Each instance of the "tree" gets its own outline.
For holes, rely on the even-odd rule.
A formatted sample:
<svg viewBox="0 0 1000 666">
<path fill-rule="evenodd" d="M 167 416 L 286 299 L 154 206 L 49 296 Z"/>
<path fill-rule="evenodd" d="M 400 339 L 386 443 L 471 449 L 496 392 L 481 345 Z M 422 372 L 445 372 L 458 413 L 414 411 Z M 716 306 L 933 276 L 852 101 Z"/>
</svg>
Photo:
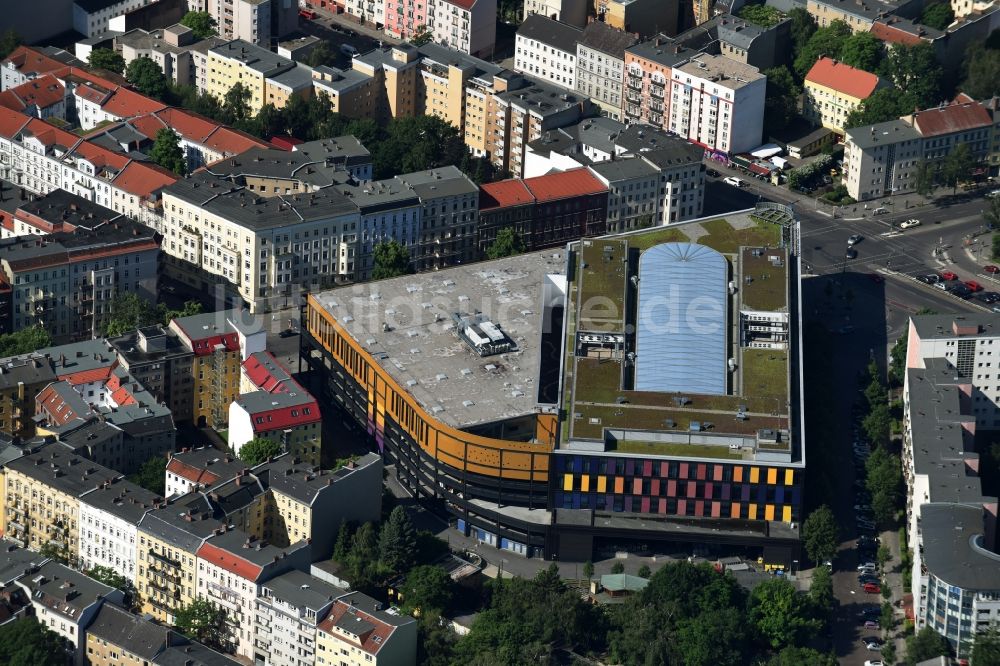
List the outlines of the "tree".
<svg viewBox="0 0 1000 666">
<path fill-rule="evenodd" d="M 214 18 L 206 11 L 188 11 L 179 23 L 191 29 L 194 37 L 199 40 L 203 40 L 218 34 L 216 30 L 217 24 Z"/>
<path fill-rule="evenodd" d="M 914 102 L 913 97 L 894 89 L 882 88 L 873 93 L 853 110 L 849 113 L 845 122 L 846 129 L 880 123 L 895 119 L 912 111 Z"/>
<path fill-rule="evenodd" d="M 806 598 L 800 593 L 784 578 L 775 578 L 759 584 L 751 593 L 748 608 L 747 618 L 762 641 L 773 649 L 780 649 L 797 644 L 801 640 L 818 631 L 821 623 L 811 617 Z"/>
<path fill-rule="evenodd" d="M 949 3 L 945 2 L 938 2 L 925 5 L 919 22 L 927 26 L 943 31 L 954 21 L 955 15 Z"/>
<path fill-rule="evenodd" d="M 125 70 L 126 64 L 123 56 L 111 49 L 103 48 L 92 49 L 87 61 L 91 67 L 110 71 L 120 75 Z"/>
<path fill-rule="evenodd" d="M 903 334 L 896 342 L 890 350 L 890 360 L 888 373 L 891 383 L 895 385 L 902 385 L 905 378 L 905 366 L 907 351 L 907 336 Z M 998 206 L 998 213 L 1000 213 L 1000 206 Z"/>
<path fill-rule="evenodd" d="M 945 159 L 941 169 L 941 173 L 944 184 L 953 188 L 953 193 L 957 191 L 957 185 L 970 179 L 976 162 L 967 143 L 959 143 L 948 155 Z"/>
<path fill-rule="evenodd" d="M 769 28 L 777 24 L 783 18 L 780 12 L 773 7 L 762 4 L 749 4 L 744 6 L 739 10 L 738 15 L 745 20 L 765 28 Z"/>
<path fill-rule="evenodd" d="M 881 60 L 883 43 L 870 33 L 866 32 L 858 32 L 845 39 L 839 53 L 841 61 L 853 67 L 870 72 L 875 72 Z"/>
<path fill-rule="evenodd" d="M 339 528 L 332 556 L 333 560 L 342 564 L 346 564 L 351 548 L 352 537 L 350 524 L 346 521 L 342 521 Z"/>
<path fill-rule="evenodd" d="M 44 558 L 50 559 L 65 565 L 69 564 L 68 557 L 69 553 L 65 544 L 61 545 L 57 545 L 54 541 L 48 541 L 41 546 L 38 553 Z"/>
<path fill-rule="evenodd" d="M 137 472 L 127 477 L 130 481 L 163 498 L 165 491 L 165 476 L 167 460 L 164 456 L 157 455 L 148 459 L 142 464 Z"/>
<path fill-rule="evenodd" d="M 167 81 L 159 65 L 150 58 L 144 56 L 132 60 L 125 69 L 125 77 L 139 92 L 150 97 L 159 98 L 164 95 L 167 89 Z"/>
<path fill-rule="evenodd" d="M 436 116 L 424 115 L 421 116 L 393 118 L 384 132 L 384 139 L 369 148 L 372 154 L 374 175 L 377 179 L 389 177 L 399 173 L 407 173 L 451 165 L 460 164 L 464 155 L 468 152 L 461 135 L 456 127 Z"/>
<path fill-rule="evenodd" d="M 187 162 L 184 152 L 179 143 L 179 137 L 170 128 L 162 128 L 157 131 L 155 140 L 150 152 L 150 158 L 157 164 L 173 172 L 179 176 L 184 176 L 187 171 Z"/>
<path fill-rule="evenodd" d="M 886 451 L 884 447 L 879 447 L 874 449 L 865 464 L 866 470 L 866 486 L 872 498 L 871 505 L 873 514 L 876 521 L 882 524 L 887 524 L 894 520 L 897 509 L 898 501 L 902 486 L 902 475 L 899 457 Z"/>
<path fill-rule="evenodd" d="M 624 563 L 620 561 L 616 561 L 611 568 L 611 574 L 620 574 L 624 573 L 625 569 Z"/>
<path fill-rule="evenodd" d="M 802 525 L 802 532 L 805 549 L 810 559 L 816 564 L 820 564 L 827 560 L 832 559 L 836 552 L 838 544 L 838 528 L 833 513 L 827 505 L 822 505 L 813 511 Z"/>
<path fill-rule="evenodd" d="M 963 63 L 964 79 L 960 88 L 975 99 L 987 99 L 1000 94 L 1000 49 L 987 48 L 983 42 L 973 42 L 966 50 Z"/>
<path fill-rule="evenodd" d="M 906 658 L 908 663 L 914 664 L 941 656 L 950 655 L 950 645 L 946 639 L 929 626 L 925 626 L 914 635 L 908 637 L 906 641 Z"/>
<path fill-rule="evenodd" d="M 521 237 L 513 227 L 504 227 L 498 231 L 495 240 L 487 249 L 487 257 L 490 259 L 498 259 L 523 253 L 526 249 L 523 241 Z"/>
<path fill-rule="evenodd" d="M 831 25 L 816 29 L 799 51 L 793 63 L 794 72 L 803 79 L 821 55 L 839 55 L 841 47 L 844 41 L 851 36 L 852 32 L 848 24 L 840 20 L 835 20 L 829 24 Z"/>
<path fill-rule="evenodd" d="M 641 578 L 649 579 L 651 576 L 651 569 L 647 564 L 643 564 L 638 570 L 637 575 Z"/>
<path fill-rule="evenodd" d="M 119 572 L 109 567 L 102 566 L 98 566 L 90 569 L 85 572 L 87 576 L 104 584 L 122 591 L 125 597 L 124 606 L 129 609 L 133 608 L 137 599 L 137 592 L 133 581 L 127 578 Z"/>
<path fill-rule="evenodd" d="M 333 64 L 335 60 L 335 54 L 328 41 L 324 40 L 309 52 L 305 59 L 305 63 L 311 67 L 325 66 Z"/>
<path fill-rule="evenodd" d="M 132 292 L 116 294 L 109 307 L 109 313 L 105 328 L 105 334 L 110 337 L 115 337 L 136 329 L 153 324 L 157 322 L 156 311 L 148 302 Z"/>
<path fill-rule="evenodd" d="M 200 301 L 186 301 L 180 310 L 169 309 L 164 303 L 157 304 L 155 320 L 164 326 L 168 326 L 173 319 L 181 318 L 199 314 L 203 311 L 203 307 Z"/>
<path fill-rule="evenodd" d="M 769 135 L 782 128 L 786 127 L 794 120 L 798 113 L 798 103 L 802 92 L 789 69 L 785 65 L 763 71 L 767 78 L 765 104 L 765 133 Z"/>
<path fill-rule="evenodd" d="M 833 582 L 830 568 L 826 566 L 817 566 L 814 570 L 810 584 L 809 593 L 809 599 L 813 607 L 817 617 L 829 617 L 835 603 L 835 598 L 833 588 Z"/>
<path fill-rule="evenodd" d="M 870 442 L 873 447 L 883 447 L 888 443 L 892 424 L 892 417 L 888 405 L 884 402 L 873 406 L 862 422 L 862 426 Z"/>
<path fill-rule="evenodd" d="M 388 520 L 382 526 L 379 537 L 379 560 L 386 569 L 397 575 L 405 572 L 412 566 L 416 545 L 416 533 L 408 514 L 403 506 L 397 506 L 391 512 Z"/>
<path fill-rule="evenodd" d="M 7 29 L 0 38 L 0 59 L 4 59 L 22 43 L 22 39 L 14 29 Z"/>
<path fill-rule="evenodd" d="M 265 461 L 282 453 L 282 447 L 278 442 L 265 438 L 259 438 L 255 437 L 241 446 L 238 455 L 241 460 L 249 466 L 255 466 Z"/>
<path fill-rule="evenodd" d="M 982 665 L 993 666 L 1000 665 L 1000 630 L 994 625 L 987 630 L 976 635 L 971 656 L 971 662 L 978 666 Z"/>
<path fill-rule="evenodd" d="M 891 551 L 888 546 L 883 544 L 879 546 L 876 552 L 876 561 L 879 567 L 884 570 L 891 559 Z"/>
<path fill-rule="evenodd" d="M 191 604 L 176 611 L 174 625 L 177 630 L 188 637 L 220 651 L 229 651 L 230 640 L 226 609 L 204 598 L 197 598 Z"/>
<path fill-rule="evenodd" d="M 790 34 L 792 45 L 791 62 L 795 59 L 808 42 L 817 29 L 817 25 L 814 19 L 804 7 L 795 7 L 787 14 L 790 21 Z"/>
<path fill-rule="evenodd" d="M 810 648 L 794 647 L 787 647 L 775 655 L 767 662 L 767 666 L 799 666 L 808 664 L 810 666 L 837 666 L 838 662 L 836 656 L 828 653 L 822 653 Z"/>
<path fill-rule="evenodd" d="M 6 334 L 0 334 L 0 357 L 5 357 L 25 354 L 51 346 L 52 342 L 51 336 L 47 330 L 40 325 L 36 325 Z"/>
<path fill-rule="evenodd" d="M 67 662 L 67 641 L 57 633 L 48 629 L 33 616 L 29 616 L 0 625 L 0 662 L 8 666 L 64 666 Z"/>
<path fill-rule="evenodd" d="M 589 560 L 584 563 L 583 568 L 583 573 L 589 584 L 592 579 L 594 575 L 594 564 Z"/>
<path fill-rule="evenodd" d="M 984 221 L 994 230 L 1000 230 L 1000 196 L 993 197 L 990 197 L 986 208 L 983 212 Z"/>
<path fill-rule="evenodd" d="M 433 40 L 433 34 L 428 29 L 427 25 L 419 25 L 415 32 L 409 40 L 411 44 L 418 47 L 427 44 Z"/>
<path fill-rule="evenodd" d="M 420 615 L 428 614 L 439 615 L 448 608 L 452 597 L 452 580 L 445 570 L 440 567 L 432 565 L 420 565 L 411 569 L 407 575 L 402 589 L 403 603 L 402 607 L 405 613 Z"/>
<path fill-rule="evenodd" d="M 394 240 L 376 244 L 373 251 L 374 263 L 372 274 L 372 280 L 381 280 L 408 274 L 413 272 L 410 264 L 409 253 L 405 246 Z"/>
<path fill-rule="evenodd" d="M 234 85 L 224 94 L 222 104 L 222 113 L 228 124 L 239 125 L 246 122 L 251 116 L 250 103 L 252 96 L 250 89 L 243 84 L 238 82 Z"/>
<path fill-rule="evenodd" d="M 924 159 L 920 159 L 917 165 L 917 169 L 915 177 L 915 191 L 922 196 L 927 197 L 932 194 L 934 186 L 934 174 L 933 169 L 928 161 Z"/>
<path fill-rule="evenodd" d="M 906 93 L 905 101 L 910 107 L 902 109 L 901 115 L 908 114 L 916 108 L 927 108 L 936 105 L 940 100 L 944 76 L 943 70 L 938 61 L 934 46 L 927 41 L 915 45 L 893 44 L 887 51 L 882 60 L 879 73 L 893 83 L 898 93 Z"/>
</svg>

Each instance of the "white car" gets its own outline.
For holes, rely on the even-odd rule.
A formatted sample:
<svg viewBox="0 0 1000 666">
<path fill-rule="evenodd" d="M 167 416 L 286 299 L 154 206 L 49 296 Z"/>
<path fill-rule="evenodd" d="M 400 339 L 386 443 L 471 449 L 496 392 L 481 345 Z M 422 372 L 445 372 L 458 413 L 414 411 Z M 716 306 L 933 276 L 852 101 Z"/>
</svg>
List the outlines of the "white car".
<svg viewBox="0 0 1000 666">
<path fill-rule="evenodd" d="M 990 198 L 1000 197 L 1000 189 L 997 189 L 990 192 L 986 195 L 989 199 Z"/>
<path fill-rule="evenodd" d="M 723 181 L 726 184 L 739 188 L 743 188 L 743 181 L 739 178 L 730 176 L 724 178 Z"/>
<path fill-rule="evenodd" d="M 866 660 L 864 664 L 864 666 L 884 666 L 884 662 L 881 660 Z"/>
<path fill-rule="evenodd" d="M 899 225 L 901 229 L 906 229 L 914 227 L 920 226 L 921 224 L 920 220 L 916 219 L 910 219 L 903 222 Z"/>
</svg>

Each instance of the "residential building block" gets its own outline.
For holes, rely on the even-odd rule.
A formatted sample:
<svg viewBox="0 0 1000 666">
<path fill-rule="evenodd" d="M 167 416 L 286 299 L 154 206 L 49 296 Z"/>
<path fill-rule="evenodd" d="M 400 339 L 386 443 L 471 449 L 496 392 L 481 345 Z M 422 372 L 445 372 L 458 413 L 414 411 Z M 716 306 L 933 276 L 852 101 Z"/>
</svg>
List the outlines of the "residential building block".
<svg viewBox="0 0 1000 666">
<path fill-rule="evenodd" d="M 803 116 L 812 121 L 840 134 L 844 134 L 846 118 L 866 99 L 877 90 L 891 85 L 889 82 L 873 74 L 857 69 L 828 57 L 822 57 L 815 63 L 806 76 L 804 86 Z"/>
<path fill-rule="evenodd" d="M 316 664 L 320 666 L 363 666 L 371 663 L 377 666 L 413 666 L 416 662 L 417 626 L 416 620 L 393 609 L 383 610 L 381 604 L 359 592 L 353 592 L 336 600 L 327 615 L 318 627 Z"/>
<path fill-rule="evenodd" d="M 575 87 L 578 92 L 591 98 L 600 109 L 602 115 L 618 121 L 622 117 L 625 50 L 638 42 L 638 35 L 613 28 L 607 24 L 599 21 L 591 21 L 584 29 L 577 45 Z"/>
<path fill-rule="evenodd" d="M 162 500 L 151 492 L 120 477 L 80 495 L 79 541 L 79 556 L 78 565 L 84 571 L 97 567 L 105 567 L 121 574 L 129 581 L 135 581 L 137 567 L 138 525 L 146 511 Z"/>
<path fill-rule="evenodd" d="M 530 14 L 518 29 L 516 33 L 514 67 L 515 71 L 526 73 L 553 84 L 570 89 L 576 88 L 577 53 L 578 44 L 583 36 L 583 31 L 578 27 L 560 22 L 539 14 Z"/>
</svg>

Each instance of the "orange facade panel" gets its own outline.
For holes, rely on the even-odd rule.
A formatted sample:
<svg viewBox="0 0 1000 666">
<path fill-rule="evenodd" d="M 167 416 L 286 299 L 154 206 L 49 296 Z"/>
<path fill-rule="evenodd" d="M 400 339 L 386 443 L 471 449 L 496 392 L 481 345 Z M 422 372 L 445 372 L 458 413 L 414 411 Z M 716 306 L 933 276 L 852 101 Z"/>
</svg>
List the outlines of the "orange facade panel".
<svg viewBox="0 0 1000 666">
<path fill-rule="evenodd" d="M 554 445 L 555 417 L 551 415 L 539 415 L 535 432 L 542 436 L 539 443 L 500 440 L 467 433 L 440 422 L 430 415 L 404 390 L 343 330 L 332 316 L 310 295 L 308 299 L 307 327 L 309 332 L 355 381 L 367 391 L 369 419 L 375 414 L 381 425 L 383 414 L 387 415 L 412 437 L 426 454 L 457 469 L 481 475 L 517 480 L 547 481 L 551 452 Z"/>
</svg>

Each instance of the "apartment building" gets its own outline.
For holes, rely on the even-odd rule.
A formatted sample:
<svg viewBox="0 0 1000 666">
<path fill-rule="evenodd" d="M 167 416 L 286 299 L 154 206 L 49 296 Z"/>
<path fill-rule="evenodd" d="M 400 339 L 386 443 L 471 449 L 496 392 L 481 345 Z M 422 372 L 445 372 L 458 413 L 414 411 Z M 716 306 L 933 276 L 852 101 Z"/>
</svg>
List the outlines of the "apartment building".
<svg viewBox="0 0 1000 666">
<path fill-rule="evenodd" d="M 891 84 L 875 75 L 855 68 L 828 57 L 822 57 L 811 68 L 804 81 L 803 116 L 812 121 L 843 135 L 848 115 L 875 91 Z"/>
<path fill-rule="evenodd" d="M 543 132 L 577 122 L 590 111 L 590 100 L 574 92 L 567 92 L 553 85 L 539 82 L 529 82 L 526 87 L 504 91 L 495 96 L 495 111 L 491 117 L 494 124 L 492 132 L 495 142 L 490 151 L 491 159 L 494 165 L 518 177 L 523 175 L 526 144 L 541 137 Z"/>
<path fill-rule="evenodd" d="M 527 19 L 531 14 L 537 14 L 578 27 L 582 27 L 586 24 L 589 5 L 588 0 L 526 0 L 523 5 L 523 12 L 522 21 Z"/>
<path fill-rule="evenodd" d="M 112 588 L 54 561 L 47 561 L 32 573 L 17 580 L 17 584 L 31 601 L 35 616 L 39 623 L 68 641 L 73 651 L 73 663 L 78 666 L 85 664 L 85 650 L 86 640 L 84 633 L 104 604 L 123 604 L 123 591 Z"/>
<path fill-rule="evenodd" d="M 763 124 L 766 78 L 753 67 L 721 56 L 701 54 L 673 67 L 670 75 L 669 130 L 709 150 L 730 154 L 748 151 L 760 145 L 763 129 Z"/>
<path fill-rule="evenodd" d="M 37 79 L 26 82 L 18 86 L 4 90 L 0 95 L 0 105 L 13 110 L 44 120 L 50 118 L 65 119 L 66 113 L 66 87 L 54 76 L 47 74 Z"/>
<path fill-rule="evenodd" d="M 140 383 L 157 401 L 167 406 L 175 422 L 191 422 L 193 418 L 193 379 L 192 370 L 193 352 L 186 347 L 175 332 L 163 326 L 157 325 L 142 328 L 108 340 L 115 352 L 119 365 Z"/>
<path fill-rule="evenodd" d="M 77 121 L 83 130 L 91 130 L 104 123 L 113 122 L 126 118 L 165 109 L 166 105 L 102 78 L 96 77 L 74 67 L 63 79 L 71 93 L 69 97 L 70 108 L 75 112 Z"/>
<path fill-rule="evenodd" d="M 383 464 L 380 455 L 368 453 L 335 470 L 323 470 L 286 455 L 262 466 L 268 470 L 269 488 L 283 533 L 274 532 L 271 541 L 280 547 L 306 539 L 310 539 L 314 561 L 332 556 L 336 535 L 342 521 L 361 523 L 379 520 L 381 509 L 381 485 Z"/>
<path fill-rule="evenodd" d="M 939 169 L 946 158 L 958 145 L 966 145 L 974 162 L 987 164 L 996 154 L 993 145 L 996 129 L 991 109 L 961 94 L 951 103 L 913 113 L 897 120 L 849 129 L 845 135 L 844 173 L 849 194 L 860 201 L 878 198 L 894 194 L 914 191 L 920 163 L 926 162 L 932 170 Z"/>
<path fill-rule="evenodd" d="M 378 666 L 414 666 L 416 662 L 417 626 L 413 617 L 399 614 L 395 609 L 384 610 L 379 602 L 359 592 L 353 592 L 337 599 L 322 622 L 318 625 L 316 662 L 317 666 L 365 666 L 371 664 Z"/>
<path fill-rule="evenodd" d="M 345 0 L 343 5 L 345 13 L 358 17 L 362 24 L 372 24 L 376 26 L 385 26 L 386 22 L 386 5 L 385 0 Z"/>
<path fill-rule="evenodd" d="M 217 98 L 221 102 L 225 95 L 235 84 L 240 83 L 250 92 L 249 106 L 251 114 L 258 112 L 264 104 L 270 101 L 267 85 L 267 80 L 275 77 L 296 67 L 295 62 L 280 56 L 262 47 L 241 39 L 234 40 L 214 47 L 208 50 L 208 66 L 207 93 Z"/>
<path fill-rule="evenodd" d="M 217 23 L 217 30 L 223 39 L 241 40 L 267 48 L 274 46 L 278 39 L 294 31 L 297 27 L 298 15 L 298 4 L 292 0 L 194 0 L 188 3 L 190 11 L 207 11 Z"/>
<path fill-rule="evenodd" d="M 478 188 L 473 181 L 453 164 L 438 168 L 405 174 L 394 177 L 401 187 L 410 189 L 417 197 L 421 207 L 416 237 L 410 239 L 409 251 L 412 265 L 417 271 L 436 270 L 444 267 L 473 261 L 479 258 L 477 247 Z"/>
<path fill-rule="evenodd" d="M 90 666 L 140 666 L 150 663 L 170 645 L 183 643 L 187 640 L 180 634 L 171 629 L 152 622 L 112 604 L 102 604 L 86 631 L 86 663 Z"/>
<path fill-rule="evenodd" d="M 29 438 L 34 435 L 35 395 L 51 382 L 55 380 L 55 374 L 50 364 L 43 359 L 35 357 L 20 357 L 0 360 L 0 432 L 21 439 Z"/>
<path fill-rule="evenodd" d="M 84 230 L 100 225 L 122 220 L 122 215 L 78 195 L 73 194 L 61 189 L 56 189 L 44 195 L 32 197 L 20 202 L 11 216 L 4 219 L 0 235 L 4 239 L 16 236 L 43 235 L 58 232 L 71 232 L 83 226 Z"/>
<path fill-rule="evenodd" d="M 115 296 L 126 291 L 137 294 L 150 302 L 156 302 L 157 271 L 160 249 L 154 230 L 124 217 L 110 222 L 96 219 L 87 226 L 75 226 L 69 231 L 56 231 L 43 235 L 17 236 L 0 240 L 0 276 L 10 291 L 10 299 L 0 306 L 0 330 L 7 332 L 40 325 L 58 342 L 94 337 L 102 334 Z M 55 199 L 71 198 L 56 194 Z"/>
<path fill-rule="evenodd" d="M 121 574 L 129 581 L 135 581 L 137 567 L 138 525 L 145 512 L 153 508 L 161 499 L 151 492 L 122 478 L 106 482 L 100 486 L 81 495 L 79 514 L 79 558 L 77 564 L 84 571 L 97 567 L 105 567 Z"/>
<path fill-rule="evenodd" d="M 669 129 L 670 116 L 669 112 L 672 69 L 694 56 L 696 52 L 678 43 L 670 42 L 660 35 L 650 40 L 626 48 L 624 57 L 625 69 L 623 108 L 623 117 L 626 123 L 645 123 L 664 130 Z"/>
<path fill-rule="evenodd" d="M 51 545 L 61 552 L 67 561 L 76 562 L 79 558 L 79 497 L 121 476 L 119 472 L 101 466 L 71 452 L 59 443 L 45 443 L 4 465 L 5 506 L 3 524 L 3 535 L 23 546 L 37 550 L 46 545 Z"/>
<path fill-rule="evenodd" d="M 259 352 L 250 356 L 242 365 L 240 396 L 229 405 L 229 428 L 228 443 L 237 455 L 244 444 L 256 438 L 271 440 L 281 445 L 283 451 L 301 459 L 309 465 L 319 466 L 322 444 L 322 417 L 318 403 L 277 361 L 270 352 Z"/>
<path fill-rule="evenodd" d="M 199 70 L 199 66 L 206 61 L 208 50 L 225 42 L 223 37 L 211 37 L 201 40 L 196 39 L 191 29 L 178 23 L 164 28 L 149 30 L 138 28 L 114 37 L 114 48 L 121 54 L 127 65 L 137 58 L 144 57 L 151 59 L 159 65 L 166 78 L 177 85 L 190 85 L 200 88 L 198 82 L 205 79 L 205 72 Z"/>
<path fill-rule="evenodd" d="M 605 234 L 607 230 L 608 188 L 586 168 L 582 168 L 525 179 L 514 179 L 483 184 L 480 189 L 479 247 L 484 256 L 501 229 L 513 227 L 529 251 L 558 246 L 580 238 Z"/>
<path fill-rule="evenodd" d="M 169 498 L 183 495 L 206 488 L 236 477 L 241 472 L 247 469 L 246 465 L 237 458 L 212 447 L 202 447 L 193 449 L 186 448 L 169 456 L 165 474 L 165 496 Z"/>
<path fill-rule="evenodd" d="M 338 188 L 349 203 L 354 205 L 360 216 L 357 234 L 352 234 L 356 247 L 345 246 L 347 258 L 354 258 L 352 277 L 362 281 L 369 279 L 374 268 L 374 249 L 378 244 L 394 240 L 408 248 L 418 242 L 420 231 L 420 216 L 422 209 L 419 198 L 411 187 L 395 179 L 386 179 L 357 185 L 348 184 Z"/>
<path fill-rule="evenodd" d="M 358 271 L 355 254 L 361 223 L 358 203 L 332 187 L 315 192 L 265 197 L 242 186 L 233 185 L 206 173 L 198 173 L 164 190 L 163 242 L 161 247 L 168 256 L 165 267 L 167 275 L 207 292 L 215 284 L 231 303 L 246 302 L 253 312 L 287 306 L 290 298 L 297 298 L 296 284 L 319 286 L 322 280 L 350 280 Z"/>
<path fill-rule="evenodd" d="M 49 48 L 37 48 L 22 45 L 17 47 L 5 58 L 0 66 L 0 91 L 15 87 L 34 79 L 40 78 L 45 74 L 63 70 L 68 66 L 81 66 L 85 64 L 67 52 L 59 49 Z"/>
<path fill-rule="evenodd" d="M 297 144 L 291 152 L 273 148 L 255 147 L 243 152 L 236 158 L 214 164 L 206 170 L 210 173 L 265 197 L 313 192 L 317 192 L 333 185 L 345 183 L 352 178 L 358 181 L 369 181 L 372 176 L 372 161 L 370 152 L 354 136 L 343 136 Z"/>
<path fill-rule="evenodd" d="M 158 505 L 144 514 L 138 526 L 138 558 L 135 585 L 142 600 L 142 612 L 161 622 L 173 624 L 175 611 L 191 604 L 198 596 L 198 566 L 197 551 L 207 538 L 224 528 L 225 523 L 215 517 L 213 508 L 205 496 L 192 493 Z"/>
<path fill-rule="evenodd" d="M 293 96 L 307 100 L 313 93 L 313 73 L 312 68 L 297 62 L 295 67 L 265 79 L 265 101 L 277 108 L 283 108 Z"/>
<path fill-rule="evenodd" d="M 160 189 L 176 181 L 175 175 L 161 168 L 103 148 L 37 119 L 33 119 L 16 112 L 0 108 L 0 177 L 35 194 L 44 194 L 56 189 L 62 189 L 84 197 L 116 212 L 145 223 L 157 216 Z"/>
<path fill-rule="evenodd" d="M 313 67 L 313 95 L 325 94 L 329 100 L 332 111 L 350 118 L 359 118 L 374 117 L 377 107 L 376 78 L 352 69 L 341 69 L 330 66 Z"/>
<path fill-rule="evenodd" d="M 173 319 L 169 326 L 192 356 L 191 363 L 191 414 L 193 422 L 201 426 L 208 425 L 216 429 L 223 429 L 228 417 L 228 405 L 239 396 L 239 381 L 241 364 L 252 354 L 264 350 L 266 346 L 266 332 L 257 321 L 247 315 L 241 310 L 232 310 L 194 315 Z"/>
<path fill-rule="evenodd" d="M 582 38 L 584 32 L 578 27 L 560 22 L 540 14 L 530 14 L 516 31 L 514 69 L 567 89 L 576 89 L 577 45 Z"/>
<path fill-rule="evenodd" d="M 461 52 L 484 58 L 492 58 L 496 40 L 496 28 L 497 4 L 496 0 L 427 0 L 428 4 L 427 20 L 429 29 L 435 42 Z M 387 6 L 386 13 L 388 18 L 389 10 Z"/>
<path fill-rule="evenodd" d="M 728 15 L 723 15 L 715 18 L 720 54 L 728 58 L 739 61 L 763 71 L 782 64 L 786 59 L 790 43 L 791 19 L 784 18 L 771 26 L 765 27 Z"/>
<path fill-rule="evenodd" d="M 597 19 L 617 29 L 638 33 L 644 37 L 662 32 L 671 35 L 676 35 L 681 25 L 680 14 L 680 3 L 676 0 L 593 0 L 594 14 Z"/>
<path fill-rule="evenodd" d="M 659 204 L 659 169 L 639 156 L 620 160 L 602 162 L 589 167 L 590 172 L 608 188 L 607 230 L 611 233 L 652 226 L 659 223 L 662 214 Z"/>
<path fill-rule="evenodd" d="M 205 541 L 197 550 L 198 566 L 198 597 L 209 600 L 226 611 L 228 634 L 222 639 L 228 643 L 231 653 L 249 661 L 255 656 L 255 633 L 256 603 L 264 582 L 289 570 L 307 568 L 311 560 L 311 550 L 308 542 L 300 541 L 285 549 L 276 547 L 238 530 L 224 528 Z"/>
<path fill-rule="evenodd" d="M 825 27 L 838 20 L 847 24 L 854 33 L 870 31 L 874 22 L 881 17 L 910 3 L 905 0 L 901 3 L 887 2 L 868 3 L 863 0 L 806 0 L 805 9 L 815 20 L 819 27 Z"/>
<path fill-rule="evenodd" d="M 264 583 L 256 600 L 256 612 L 254 616 L 255 662 L 279 666 L 312 666 L 316 664 L 317 627 L 337 598 L 344 595 L 347 591 L 324 582 L 303 571 L 292 570 L 272 578 Z"/>
<path fill-rule="evenodd" d="M 109 30 L 109 22 L 115 17 L 151 4 L 154 0 L 74 0 L 72 8 L 73 18 L 72 22 L 74 30 L 88 38 L 100 37 L 105 35 Z"/>
<path fill-rule="evenodd" d="M 575 88 L 577 92 L 592 99 L 600 109 L 602 115 L 618 121 L 622 117 L 625 50 L 637 44 L 639 37 L 635 34 L 616 29 L 601 21 L 591 21 L 584 29 L 576 47 L 576 63 Z"/>
</svg>

